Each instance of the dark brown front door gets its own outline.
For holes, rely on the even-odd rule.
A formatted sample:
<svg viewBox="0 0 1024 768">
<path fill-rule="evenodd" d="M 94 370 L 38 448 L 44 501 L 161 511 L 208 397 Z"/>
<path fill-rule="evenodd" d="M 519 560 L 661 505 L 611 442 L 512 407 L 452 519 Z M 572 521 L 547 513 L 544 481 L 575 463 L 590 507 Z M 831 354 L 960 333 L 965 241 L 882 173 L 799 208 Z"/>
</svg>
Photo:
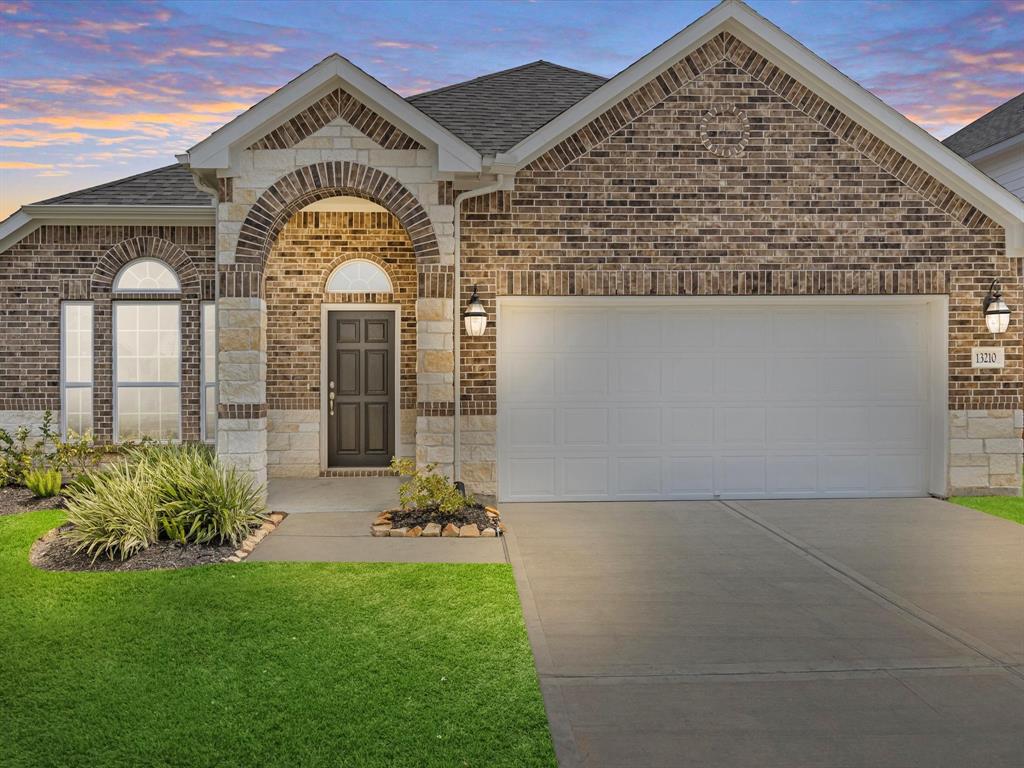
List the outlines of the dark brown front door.
<svg viewBox="0 0 1024 768">
<path fill-rule="evenodd" d="M 328 315 L 327 373 L 328 379 L 328 467 L 383 467 L 389 464 L 394 454 L 395 442 L 395 394 L 394 389 L 395 371 L 394 314 L 390 312 L 356 311 L 330 311 Z"/>
</svg>

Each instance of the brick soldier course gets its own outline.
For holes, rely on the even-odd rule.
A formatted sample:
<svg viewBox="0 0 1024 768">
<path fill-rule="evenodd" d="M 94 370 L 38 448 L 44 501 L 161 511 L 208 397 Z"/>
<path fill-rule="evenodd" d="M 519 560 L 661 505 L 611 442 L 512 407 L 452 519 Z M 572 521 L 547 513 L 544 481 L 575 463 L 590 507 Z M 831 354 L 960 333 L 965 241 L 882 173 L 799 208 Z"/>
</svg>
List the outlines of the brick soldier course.
<svg viewBox="0 0 1024 768">
<path fill-rule="evenodd" d="M 178 272 L 183 288 L 183 438 L 199 437 L 199 301 L 216 299 L 218 308 L 219 453 L 261 482 L 272 476 L 309 476 L 327 472 L 321 457 L 321 304 L 400 304 L 400 452 L 454 474 L 454 325 L 476 284 L 491 321 L 483 337 L 461 337 L 460 477 L 476 492 L 494 494 L 497 489 L 497 298 L 511 296 L 948 296 L 947 492 L 1020 493 L 1024 410 L 1021 261 L 996 201 L 901 150 L 851 108 L 844 112 L 824 87 L 783 69 L 756 42 L 756 19 L 739 4 L 727 4 L 730 24 L 749 25 L 742 35 L 724 27 L 704 36 L 558 136 L 520 164 L 500 160 L 630 72 L 609 81 L 541 62 L 516 71 L 516 83 L 533 76 L 531 95 L 508 90 L 511 113 L 501 120 L 472 113 L 476 89 L 507 89 L 504 72 L 405 101 L 331 58 L 316 66 L 309 76 L 336 71 L 277 115 L 261 114 L 264 102 L 228 126 L 239 126 L 229 147 L 223 131 L 190 150 L 186 164 L 161 171 L 148 182 L 210 220 L 203 226 L 162 224 L 173 212 L 156 201 L 151 222 L 115 225 L 44 224 L 0 251 L 1 318 L 0 427 L 59 408 L 60 301 L 95 301 L 96 433 L 111 437 L 110 282 L 120 265 L 139 255 L 162 258 Z M 392 279 L 393 294 L 328 294 L 324 288 L 331 271 L 353 257 L 374 262 Z M 121 188 L 125 207 L 143 199 L 137 178 L 57 199 L 60 206 L 113 205 Z M 995 278 L 1013 312 L 1010 331 L 994 341 L 981 316 L 982 299 Z M 461 202 L 461 295 L 454 297 L 456 196 L 499 181 L 502 188 Z M 312 203 L 339 196 L 363 198 L 385 211 L 303 211 Z M 971 347 L 1003 346 L 1006 365 L 996 370 L 971 368 Z"/>
</svg>

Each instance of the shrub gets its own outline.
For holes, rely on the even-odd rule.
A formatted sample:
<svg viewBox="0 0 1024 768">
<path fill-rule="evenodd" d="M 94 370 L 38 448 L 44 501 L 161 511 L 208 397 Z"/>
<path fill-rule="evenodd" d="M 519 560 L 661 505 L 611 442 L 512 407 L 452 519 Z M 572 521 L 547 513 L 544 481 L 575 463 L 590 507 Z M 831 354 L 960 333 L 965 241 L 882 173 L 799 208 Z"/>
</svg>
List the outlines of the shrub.
<svg viewBox="0 0 1024 768">
<path fill-rule="evenodd" d="M 86 552 L 95 560 L 102 554 L 112 559 L 118 557 L 123 560 L 148 547 L 158 539 L 160 529 L 157 516 L 157 497 L 145 466 L 126 462 L 116 465 L 105 471 L 93 473 L 88 484 L 75 485 L 69 492 L 67 503 L 68 520 L 75 526 L 64 534 L 72 543 L 76 552 Z"/>
<path fill-rule="evenodd" d="M 212 450 L 207 445 L 190 445 L 155 446 L 137 451 L 132 455 L 151 470 L 158 501 L 160 522 L 166 537 L 186 543 L 239 543 L 253 526 L 261 522 L 265 517 L 259 489 L 254 487 L 249 480 L 239 475 L 234 468 L 226 468 L 218 462 Z"/>
<path fill-rule="evenodd" d="M 400 485 L 398 490 L 400 503 L 403 509 L 434 510 L 446 514 L 452 514 L 473 503 L 472 497 L 466 497 L 443 475 L 437 472 L 434 464 L 426 465 L 422 470 L 417 468 L 414 461 L 410 459 L 401 459 L 394 457 L 391 467 L 401 475 L 410 478 Z"/>
<path fill-rule="evenodd" d="M 50 498 L 59 494 L 62 486 L 62 476 L 59 471 L 51 469 L 34 469 L 25 474 L 24 481 L 25 486 L 38 498 Z"/>
</svg>

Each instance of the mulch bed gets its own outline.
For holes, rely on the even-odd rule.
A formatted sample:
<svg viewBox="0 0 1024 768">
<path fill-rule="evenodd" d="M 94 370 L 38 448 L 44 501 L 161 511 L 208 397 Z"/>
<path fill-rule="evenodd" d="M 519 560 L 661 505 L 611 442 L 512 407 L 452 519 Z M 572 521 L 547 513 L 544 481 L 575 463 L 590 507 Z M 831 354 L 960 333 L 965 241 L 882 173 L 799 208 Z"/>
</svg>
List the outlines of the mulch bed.
<svg viewBox="0 0 1024 768">
<path fill-rule="evenodd" d="M 22 486 L 11 486 L 0 487 L 0 516 L 45 509 L 60 509 L 64 507 L 64 500 L 59 496 L 41 499 L 35 497 L 30 490 Z"/>
<path fill-rule="evenodd" d="M 118 559 L 111 560 L 102 555 L 93 561 L 87 553 L 75 553 L 70 543 L 59 534 L 71 528 L 69 523 L 46 534 L 32 545 L 29 561 L 38 568 L 54 571 L 91 571 L 100 572 L 123 571 L 139 571 L 159 569 L 176 569 L 223 562 L 235 552 L 236 547 L 232 545 L 202 545 L 194 544 L 184 545 L 174 542 L 161 540 L 135 555 L 123 561 Z"/>
<path fill-rule="evenodd" d="M 469 524 L 476 524 L 481 531 L 484 527 L 498 528 L 493 519 L 487 516 L 484 506 L 480 505 L 473 507 L 465 507 L 457 512 L 449 514 L 442 513 L 436 510 L 390 510 L 392 527 L 412 529 L 417 526 L 424 527 L 430 522 L 438 523 L 442 528 L 449 524 L 459 527 Z"/>
</svg>

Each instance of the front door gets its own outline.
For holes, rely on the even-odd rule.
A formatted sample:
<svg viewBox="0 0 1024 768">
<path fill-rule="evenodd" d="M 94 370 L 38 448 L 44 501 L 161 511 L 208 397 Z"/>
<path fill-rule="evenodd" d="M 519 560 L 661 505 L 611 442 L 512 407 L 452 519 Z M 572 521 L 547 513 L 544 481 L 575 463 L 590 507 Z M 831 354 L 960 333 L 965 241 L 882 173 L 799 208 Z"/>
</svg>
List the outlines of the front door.
<svg viewBox="0 0 1024 768">
<path fill-rule="evenodd" d="M 329 467 L 384 467 L 390 463 L 395 449 L 395 314 L 387 311 L 329 311 L 328 317 L 327 370 L 327 463 Z"/>
</svg>

